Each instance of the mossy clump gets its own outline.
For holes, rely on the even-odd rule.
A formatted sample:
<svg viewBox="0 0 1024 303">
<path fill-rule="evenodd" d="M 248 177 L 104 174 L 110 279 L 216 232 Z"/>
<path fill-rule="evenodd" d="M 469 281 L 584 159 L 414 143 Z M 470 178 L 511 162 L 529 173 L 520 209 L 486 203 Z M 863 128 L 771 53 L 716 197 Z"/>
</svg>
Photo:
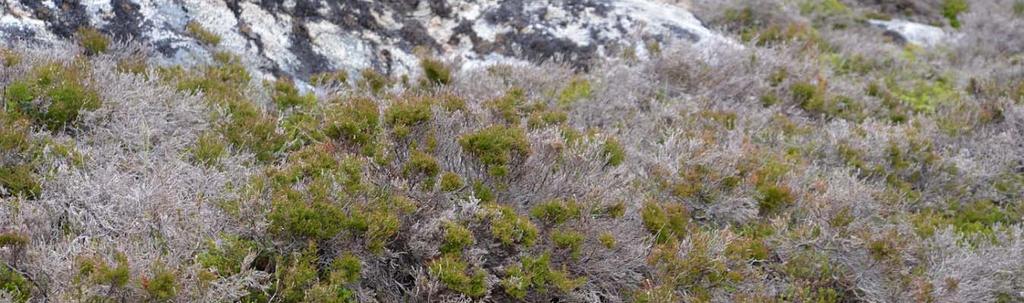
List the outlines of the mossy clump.
<svg viewBox="0 0 1024 303">
<path fill-rule="evenodd" d="M 385 115 L 385 122 L 392 127 L 394 135 L 402 139 L 408 136 L 414 127 L 428 123 L 433 118 L 433 113 L 431 108 L 432 102 L 428 99 L 411 97 L 395 103 L 386 110 Z"/>
<path fill-rule="evenodd" d="M 686 236 L 690 219 L 689 212 L 683 205 L 674 203 L 660 203 L 652 201 L 645 202 L 641 210 L 641 218 L 644 226 L 650 233 L 654 234 L 657 243 L 664 243 Z"/>
<path fill-rule="evenodd" d="M 33 290 L 31 284 L 28 279 L 21 274 L 11 269 L 5 264 L 0 264 L 0 293 L 4 293 L 15 302 L 22 303 L 27 302 L 30 297 L 31 299 Z"/>
<path fill-rule="evenodd" d="M 501 284 L 505 292 L 514 298 L 522 300 L 532 291 L 539 293 L 546 293 L 551 289 L 555 290 L 562 293 L 568 293 L 579 287 L 586 283 L 586 278 L 582 277 L 576 278 L 572 278 L 565 269 L 557 269 L 552 267 L 550 259 L 550 254 L 546 253 L 536 257 L 528 256 L 523 257 L 521 263 L 511 266 L 507 271 L 505 277 L 501 280 Z"/>
<path fill-rule="evenodd" d="M 157 302 L 165 302 L 170 300 L 177 296 L 179 287 L 177 284 L 177 276 L 174 271 L 161 264 L 159 264 L 154 268 L 152 276 L 142 279 L 141 284 L 150 299 Z"/>
<path fill-rule="evenodd" d="M 333 139 L 346 141 L 363 148 L 364 153 L 372 154 L 372 149 L 376 139 L 376 135 L 379 127 L 380 113 L 377 105 L 373 100 L 365 98 L 355 98 L 344 104 L 338 104 L 328 109 L 325 128 L 326 135 Z"/>
<path fill-rule="evenodd" d="M 222 157 L 226 155 L 228 150 L 226 143 L 218 134 L 210 132 L 200 135 L 195 144 L 191 149 L 191 157 L 194 162 L 201 165 L 209 166 L 216 165 Z"/>
<path fill-rule="evenodd" d="M 195 21 L 191 21 L 187 23 L 185 28 L 188 34 L 202 43 L 209 46 L 216 46 L 221 42 L 221 37 L 215 33 L 212 32 L 203 27 L 201 24 Z"/>
<path fill-rule="evenodd" d="M 86 86 L 87 71 L 89 67 L 85 64 L 76 62 L 66 66 L 58 63 L 51 63 L 36 66 L 27 76 L 10 84 L 5 90 L 5 99 L 7 106 L 7 110 L 11 115 L 30 117 L 35 123 L 45 126 L 52 131 L 60 131 L 77 122 L 81 112 L 97 110 L 102 104 L 98 92 Z M 48 105 L 43 106 L 33 100 L 44 99 Z"/>
<path fill-rule="evenodd" d="M 609 249 L 613 249 L 616 247 L 617 241 L 615 235 L 609 232 L 604 232 L 598 237 L 598 241 L 606 248 Z"/>
<path fill-rule="evenodd" d="M 403 169 L 403 173 L 407 178 L 412 177 L 421 176 L 427 178 L 427 183 L 433 186 L 435 179 L 440 172 L 440 166 L 436 159 L 431 155 L 417 150 L 418 151 L 412 151 L 409 159 L 406 163 Z"/>
<path fill-rule="evenodd" d="M 581 256 L 581 250 L 584 240 L 583 234 L 579 232 L 570 230 L 556 230 L 551 233 L 551 238 L 556 247 L 566 249 L 570 252 L 570 256 L 575 260 Z"/>
<path fill-rule="evenodd" d="M 759 213 L 762 215 L 768 215 L 775 214 L 784 208 L 794 203 L 794 198 L 789 188 L 783 185 L 763 184 L 756 187 L 758 194 L 756 199 L 758 203 Z"/>
<path fill-rule="evenodd" d="M 568 106 L 582 99 L 589 97 L 592 93 L 592 89 L 590 81 L 581 77 L 574 77 L 560 93 L 559 93 L 557 101 L 560 106 Z"/>
<path fill-rule="evenodd" d="M 522 129 L 515 127 L 500 126 L 496 125 L 460 137 L 459 142 L 463 149 L 475 156 L 485 165 L 488 167 L 490 175 L 498 177 L 507 175 L 514 159 L 520 158 L 524 158 L 530 154 L 530 146 Z"/>
<path fill-rule="evenodd" d="M 423 79 L 421 82 L 422 85 L 448 85 L 452 80 L 452 74 L 450 68 L 440 61 L 435 59 L 427 58 L 421 60 L 420 65 L 423 71 Z"/>
<path fill-rule="evenodd" d="M 443 241 L 439 250 L 444 254 L 461 254 L 462 250 L 474 244 L 475 240 L 472 231 L 461 224 L 449 221 L 444 223 L 444 234 Z"/>
<path fill-rule="evenodd" d="M 969 9 L 969 4 L 967 0 L 943 0 L 941 6 L 942 14 L 948 21 L 950 26 L 954 28 L 960 28 L 961 24 L 959 19 L 959 15 Z"/>
<path fill-rule="evenodd" d="M 458 293 L 474 298 L 478 298 L 486 295 L 489 290 L 486 281 L 486 272 L 481 269 L 474 271 L 472 275 L 466 273 L 468 265 L 456 255 L 449 254 L 441 257 L 431 262 L 428 267 L 428 271 L 430 275 L 442 282 L 447 288 Z"/>
<path fill-rule="evenodd" d="M 311 107 L 316 104 L 317 101 L 315 96 L 311 93 L 301 94 L 292 81 L 282 77 L 273 83 L 273 90 L 272 99 L 279 109 L 300 108 L 306 109 Z"/>
<path fill-rule="evenodd" d="M 87 55 L 97 55 L 106 52 L 110 43 L 110 38 L 96 29 L 88 27 L 82 27 L 77 30 L 77 38 L 79 43 L 85 50 Z"/>
<path fill-rule="evenodd" d="M 518 244 L 522 244 L 528 247 L 533 245 L 538 234 L 537 228 L 529 219 L 524 216 L 518 215 L 515 210 L 508 206 L 501 206 L 494 204 L 487 206 L 491 225 L 491 232 L 493 237 L 506 246 L 513 247 Z"/>
<path fill-rule="evenodd" d="M 442 174 L 440 182 L 440 190 L 447 192 L 453 192 L 458 190 L 464 187 L 465 183 L 459 175 L 451 172 L 447 172 Z"/>
<path fill-rule="evenodd" d="M 561 224 L 571 220 L 580 218 L 581 212 L 581 207 L 574 199 L 556 199 L 541 203 L 531 209 L 530 215 L 546 224 L 553 225 Z"/>
<path fill-rule="evenodd" d="M 12 166 L 0 166 L 0 186 L 9 194 L 13 196 L 20 196 L 29 199 L 33 199 L 37 198 L 41 195 L 42 189 L 39 179 L 31 165 L 25 164 Z"/>
<path fill-rule="evenodd" d="M 361 71 L 361 79 L 359 79 L 359 86 L 369 89 L 372 93 L 376 94 L 380 93 L 392 85 L 392 79 L 372 69 L 368 68 Z"/>
<path fill-rule="evenodd" d="M 603 154 L 607 159 L 606 164 L 612 166 L 618 166 L 622 164 L 625 160 L 625 151 L 620 142 L 615 138 L 608 138 L 602 146 L 602 150 Z"/>
</svg>

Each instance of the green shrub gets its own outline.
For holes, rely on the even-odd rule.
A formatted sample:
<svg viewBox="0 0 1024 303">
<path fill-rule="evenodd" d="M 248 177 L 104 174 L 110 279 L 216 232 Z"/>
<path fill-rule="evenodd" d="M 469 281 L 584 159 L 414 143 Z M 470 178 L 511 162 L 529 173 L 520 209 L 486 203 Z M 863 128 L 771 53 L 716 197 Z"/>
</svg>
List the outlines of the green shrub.
<svg viewBox="0 0 1024 303">
<path fill-rule="evenodd" d="M 12 247 L 17 248 L 26 246 L 29 242 L 29 238 L 21 234 L 13 232 L 5 232 L 0 234 L 0 248 L 5 247 Z"/>
<path fill-rule="evenodd" d="M 296 193 L 286 193 L 275 198 L 272 202 L 272 210 L 268 215 L 271 231 L 283 235 L 288 235 L 317 240 L 325 240 L 336 236 L 348 222 L 346 214 L 336 206 L 324 201 L 306 201 Z"/>
<path fill-rule="evenodd" d="M 407 177 L 417 175 L 426 176 L 429 180 L 433 180 L 440 172 L 440 165 L 434 157 L 426 153 L 418 151 L 412 151 L 409 160 L 404 167 L 403 172 Z M 432 187 L 433 182 L 431 181 L 427 181 Z"/>
<path fill-rule="evenodd" d="M 943 0 L 941 8 L 943 16 L 947 18 L 951 27 L 956 28 L 960 28 L 961 24 L 959 19 L 959 15 L 969 9 L 969 4 L 967 0 Z"/>
<path fill-rule="evenodd" d="M 221 40 L 220 36 L 206 29 L 202 25 L 195 21 L 191 21 L 187 23 L 185 28 L 188 34 L 202 43 L 211 46 L 215 46 L 219 44 Z"/>
<path fill-rule="evenodd" d="M 617 241 L 614 235 L 610 232 L 605 232 L 600 235 L 598 239 L 600 243 L 608 249 L 614 249 L 616 246 Z"/>
<path fill-rule="evenodd" d="M 277 263 L 277 267 L 274 273 L 277 280 L 275 284 L 276 294 L 282 302 L 304 302 L 306 298 L 306 291 L 318 284 L 317 249 L 316 245 L 311 243 L 306 249 L 301 252 L 296 252 L 287 257 L 279 257 Z"/>
<path fill-rule="evenodd" d="M 373 100 L 365 98 L 356 98 L 344 105 L 337 105 L 329 109 L 327 113 L 326 129 L 325 131 L 328 136 L 337 140 L 345 140 L 355 144 L 364 148 L 364 153 L 371 150 L 365 149 L 374 143 L 379 123 L 379 110 L 376 103 Z"/>
<path fill-rule="evenodd" d="M 196 256 L 196 263 L 206 269 L 212 270 L 217 276 L 224 277 L 228 277 L 240 273 L 242 270 L 241 266 L 245 259 L 249 253 L 259 251 L 256 242 L 231 235 L 219 237 L 219 241 L 215 242 L 211 240 L 206 243 L 207 248 Z"/>
<path fill-rule="evenodd" d="M 423 70 L 424 79 L 420 83 L 424 85 L 446 85 L 450 83 L 452 79 L 451 71 L 444 63 L 438 60 L 427 58 L 421 60 L 421 67 Z"/>
<path fill-rule="evenodd" d="M 624 162 L 625 158 L 625 151 L 617 139 L 613 138 L 608 138 L 603 145 L 603 154 L 607 160 L 607 165 L 616 166 L 620 165 Z"/>
<path fill-rule="evenodd" d="M 460 224 L 455 222 L 445 222 L 444 227 L 445 232 L 443 241 L 440 248 L 440 251 L 445 254 L 461 254 L 463 249 L 474 244 L 475 240 L 472 231 Z"/>
<path fill-rule="evenodd" d="M 459 175 L 452 172 L 447 172 L 441 175 L 440 190 L 447 192 L 453 192 L 458 190 L 464 187 L 465 185 L 462 179 Z"/>
<path fill-rule="evenodd" d="M 758 262 L 768 260 L 770 252 L 768 245 L 764 240 L 760 239 L 743 237 L 730 242 L 727 246 L 725 252 L 730 258 L 744 262 Z"/>
<path fill-rule="evenodd" d="M 514 88 L 507 91 L 503 96 L 488 101 L 484 104 L 496 115 L 504 119 L 506 123 L 517 125 L 519 124 L 521 117 L 521 108 L 525 106 L 526 98 L 525 93 L 522 89 Z"/>
<path fill-rule="evenodd" d="M 28 165 L 17 165 L 12 167 L 0 166 L 0 185 L 5 191 L 14 196 L 20 196 L 29 199 L 33 199 L 38 198 L 41 194 L 42 189 L 38 179 L 34 172 L 32 166 Z"/>
<path fill-rule="evenodd" d="M 813 113 L 827 113 L 827 108 L 825 92 L 816 85 L 806 82 L 800 82 L 798 83 L 794 83 L 790 88 L 793 97 L 793 101 L 797 103 L 803 110 Z"/>
<path fill-rule="evenodd" d="M 26 278 L 16 271 L 10 269 L 4 264 L 0 264 L 0 293 L 7 293 L 14 302 L 23 303 L 28 301 L 28 299 L 32 297 L 32 288 L 30 283 Z"/>
<path fill-rule="evenodd" d="M 282 77 L 273 83 L 273 91 L 272 98 L 279 109 L 286 109 L 294 107 L 305 108 L 309 108 L 316 104 L 316 97 L 312 94 L 301 94 L 292 81 Z"/>
<path fill-rule="evenodd" d="M 85 48 L 87 55 L 97 55 L 106 52 L 110 43 L 110 39 L 104 34 L 94 28 L 82 27 L 77 30 L 77 37 L 81 46 Z"/>
<path fill-rule="evenodd" d="M 143 279 L 141 285 L 151 299 L 158 302 L 163 302 L 168 301 L 177 296 L 178 287 L 177 284 L 177 277 L 174 271 L 167 269 L 162 265 L 158 265 L 155 269 L 152 277 Z"/>
<path fill-rule="evenodd" d="M 372 93 L 377 94 L 381 92 L 392 84 L 392 80 L 388 77 L 372 69 L 368 68 L 361 72 L 360 86 L 364 87 L 369 89 Z"/>
<path fill-rule="evenodd" d="M 579 219 L 581 214 L 581 209 L 579 204 L 573 199 L 556 199 L 543 202 L 532 208 L 530 214 L 535 218 L 549 225 L 555 225 L 564 223 L 570 220 Z"/>
<path fill-rule="evenodd" d="M 586 283 L 586 278 L 582 277 L 576 278 L 571 278 L 569 274 L 564 270 L 558 270 L 551 267 L 549 254 L 544 254 L 538 257 L 533 257 L 527 256 L 523 257 L 521 264 L 516 264 L 512 266 L 507 270 L 505 278 L 500 281 L 504 291 L 513 297 L 519 299 L 524 299 L 531 290 L 544 294 L 551 288 L 563 293 L 567 293 Z"/>
<path fill-rule="evenodd" d="M 646 229 L 654 235 L 657 243 L 665 243 L 671 240 L 686 236 L 689 223 L 689 212 L 683 205 L 672 203 L 664 204 L 652 201 L 645 202 L 641 210 L 641 219 Z"/>
<path fill-rule="evenodd" d="M 498 177 L 508 175 L 509 166 L 512 162 L 514 158 L 524 158 L 530 154 L 530 146 L 522 129 L 515 127 L 498 126 L 496 125 L 460 137 L 459 142 L 463 149 L 475 156 L 484 164 L 488 167 L 490 175 Z"/>
<path fill-rule="evenodd" d="M 793 203 L 794 199 L 789 188 L 781 185 L 762 184 L 756 187 L 758 194 L 756 198 L 757 202 L 758 202 L 759 212 L 762 216 L 776 213 L 785 207 Z"/>
<path fill-rule="evenodd" d="M 477 181 L 473 183 L 473 190 L 474 196 L 482 202 L 495 202 L 496 198 L 491 188 L 482 182 L 481 181 Z"/>
<path fill-rule="evenodd" d="M 433 113 L 431 108 L 432 104 L 429 99 L 417 98 L 409 98 L 405 100 L 397 102 L 387 109 L 385 113 L 385 122 L 392 126 L 394 134 L 399 138 L 403 138 L 409 135 L 412 127 L 428 123 L 432 118 Z"/>
<path fill-rule="evenodd" d="M 353 283 L 359 281 L 361 278 L 361 262 L 359 258 L 351 254 L 345 254 L 333 260 L 331 268 L 330 280 L 335 283 Z"/>
<path fill-rule="evenodd" d="M 370 213 L 367 219 L 369 224 L 365 235 L 368 249 L 373 252 L 378 253 L 382 252 L 384 248 L 398 232 L 401 226 L 401 222 L 396 214 L 388 211 L 378 210 Z"/>
<path fill-rule="evenodd" d="M 556 247 L 570 250 L 570 256 L 574 259 L 578 259 L 580 256 L 584 238 L 583 234 L 575 231 L 556 230 L 551 233 L 551 238 Z"/>
<path fill-rule="evenodd" d="M 85 71 L 89 67 L 81 63 L 66 66 L 56 63 L 38 65 L 23 79 L 13 83 L 5 89 L 5 94 L 8 111 L 23 116 L 31 117 L 34 122 L 45 126 L 52 131 L 58 131 L 76 122 L 81 111 L 89 111 L 98 109 L 101 103 L 98 93 L 86 87 L 84 83 Z M 30 102 L 38 98 L 46 98 L 50 104 L 44 108 Z"/>
<path fill-rule="evenodd" d="M 95 284 L 108 286 L 116 288 L 124 288 L 130 280 L 130 271 L 127 258 L 123 253 L 115 253 L 115 265 L 109 264 L 101 258 L 96 257 L 80 259 L 78 263 L 78 273 L 75 278 L 76 282 L 89 281 Z"/>
<path fill-rule="evenodd" d="M 430 275 L 439 280 L 449 289 L 464 295 L 475 298 L 481 297 L 487 294 L 488 290 L 488 286 L 486 282 L 486 272 L 481 269 L 476 270 L 471 277 L 466 272 L 468 266 L 456 255 L 445 255 L 431 262 L 428 267 Z"/>
<path fill-rule="evenodd" d="M 532 246 L 538 234 L 538 230 L 528 218 L 518 215 L 510 206 L 502 206 L 491 204 L 488 208 L 491 220 L 491 231 L 493 237 L 506 246 L 514 246 L 516 244 L 523 244 L 527 246 Z"/>
<path fill-rule="evenodd" d="M 1014 2 L 1012 9 L 1015 15 L 1019 17 L 1024 15 L 1024 0 L 1018 0 Z"/>
<path fill-rule="evenodd" d="M 224 141 L 215 133 L 205 133 L 200 135 L 191 151 L 193 161 L 198 164 L 207 166 L 216 165 L 223 156 L 227 154 L 227 147 Z"/>
<path fill-rule="evenodd" d="M 582 99 L 589 97 L 592 92 L 590 81 L 581 77 L 574 77 L 563 90 L 559 93 L 557 102 L 561 106 L 568 106 Z"/>
</svg>

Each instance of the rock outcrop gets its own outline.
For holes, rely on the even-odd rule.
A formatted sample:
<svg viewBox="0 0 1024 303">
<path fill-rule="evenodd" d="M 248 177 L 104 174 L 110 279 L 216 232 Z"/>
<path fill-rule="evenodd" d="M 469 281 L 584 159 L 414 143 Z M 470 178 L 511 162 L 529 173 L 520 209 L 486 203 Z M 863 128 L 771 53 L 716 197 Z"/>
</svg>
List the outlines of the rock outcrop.
<svg viewBox="0 0 1024 303">
<path fill-rule="evenodd" d="M 94 27 L 119 40 L 131 39 L 149 44 L 159 53 L 161 61 L 172 63 L 208 62 L 214 50 L 226 50 L 244 55 L 255 69 L 267 75 L 285 75 L 302 78 L 327 70 L 347 70 L 352 72 L 371 67 L 393 75 L 415 72 L 420 56 L 428 55 L 461 62 L 466 67 L 492 62 L 537 62 L 558 58 L 583 69 L 599 60 L 630 54 L 644 58 L 650 45 L 685 41 L 698 44 L 732 44 L 729 40 L 710 31 L 682 5 L 655 0 L 582 0 L 510 1 L 398 0 L 376 1 L 344 0 L 286 0 L 282 1 L 228 0 L 118 0 L 96 1 L 10 0 L 0 10 L 0 41 L 11 42 L 49 43 L 72 38 L 79 27 Z M 189 35 L 185 25 L 193 21 L 222 38 L 217 47 L 205 46 Z"/>
<path fill-rule="evenodd" d="M 902 44 L 909 43 L 927 47 L 935 46 L 951 37 L 941 28 L 929 25 L 914 22 L 894 19 L 895 20 L 868 20 L 868 23 L 884 30 L 887 36 L 891 37 L 897 42 Z"/>
</svg>

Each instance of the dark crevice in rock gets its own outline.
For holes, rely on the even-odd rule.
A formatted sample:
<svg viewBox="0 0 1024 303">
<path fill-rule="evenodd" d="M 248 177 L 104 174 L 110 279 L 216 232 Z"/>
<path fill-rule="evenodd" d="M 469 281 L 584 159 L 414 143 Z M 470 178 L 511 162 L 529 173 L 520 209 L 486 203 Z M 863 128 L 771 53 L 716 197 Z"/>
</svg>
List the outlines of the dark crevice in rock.
<svg viewBox="0 0 1024 303">
<path fill-rule="evenodd" d="M 141 6 L 129 0 L 113 0 L 111 3 L 114 15 L 113 19 L 109 22 L 105 30 L 111 33 L 114 38 L 118 40 L 129 40 L 135 37 L 140 37 L 142 33 L 142 16 L 139 11 Z"/>
<path fill-rule="evenodd" d="M 54 3 L 58 10 L 54 11 L 42 4 L 41 1 L 31 0 L 22 0 L 21 3 L 32 9 L 35 18 L 46 22 L 48 30 L 58 37 L 65 38 L 69 38 L 73 37 L 79 28 L 85 26 L 90 26 L 89 16 L 84 6 L 81 5 L 79 1 L 71 0 L 64 1 L 60 0 L 55 0 Z"/>
<path fill-rule="evenodd" d="M 321 54 L 315 51 L 312 44 L 313 39 L 311 38 L 303 20 L 294 20 L 295 24 L 292 32 L 290 36 L 291 43 L 289 50 L 298 58 L 301 63 L 294 71 L 294 76 L 305 79 L 314 74 L 331 70 L 329 60 Z"/>
</svg>

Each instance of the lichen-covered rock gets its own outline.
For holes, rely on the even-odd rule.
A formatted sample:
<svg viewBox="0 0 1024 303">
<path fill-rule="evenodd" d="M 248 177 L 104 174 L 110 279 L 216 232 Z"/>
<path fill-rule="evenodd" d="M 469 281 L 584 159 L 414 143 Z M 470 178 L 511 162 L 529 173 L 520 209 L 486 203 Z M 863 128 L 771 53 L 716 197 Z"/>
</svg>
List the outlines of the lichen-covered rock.
<svg viewBox="0 0 1024 303">
<path fill-rule="evenodd" d="M 942 28 L 924 24 L 902 20 L 892 19 L 894 20 L 868 20 L 869 24 L 885 30 L 886 35 L 893 38 L 897 43 L 910 43 L 922 46 L 929 47 L 937 45 L 949 39 L 950 35 L 945 32 Z"/>
<path fill-rule="evenodd" d="M 428 55 L 461 61 L 465 67 L 494 62 L 537 62 L 558 58 L 583 69 L 598 60 L 626 56 L 647 57 L 648 46 L 686 41 L 698 44 L 732 43 L 704 27 L 699 20 L 681 5 L 657 0 L 631 0 L 461 1 L 449 0 L 361 1 L 289 0 L 283 1 L 169 0 L 125 0 L 60 2 L 55 1 L 16 0 L 4 3 L 0 17 L 0 42 L 52 43 L 71 38 L 79 27 L 94 27 L 118 40 L 134 39 L 150 44 L 162 57 L 157 60 L 177 64 L 209 62 L 213 50 L 229 50 L 250 59 L 250 67 L 267 75 L 285 75 L 304 78 L 316 73 L 331 70 L 357 71 L 368 67 L 394 74 L 405 74 L 417 69 L 419 56 Z M 220 37 L 216 46 L 206 45 L 188 32 L 187 25 L 193 23 Z"/>
</svg>

